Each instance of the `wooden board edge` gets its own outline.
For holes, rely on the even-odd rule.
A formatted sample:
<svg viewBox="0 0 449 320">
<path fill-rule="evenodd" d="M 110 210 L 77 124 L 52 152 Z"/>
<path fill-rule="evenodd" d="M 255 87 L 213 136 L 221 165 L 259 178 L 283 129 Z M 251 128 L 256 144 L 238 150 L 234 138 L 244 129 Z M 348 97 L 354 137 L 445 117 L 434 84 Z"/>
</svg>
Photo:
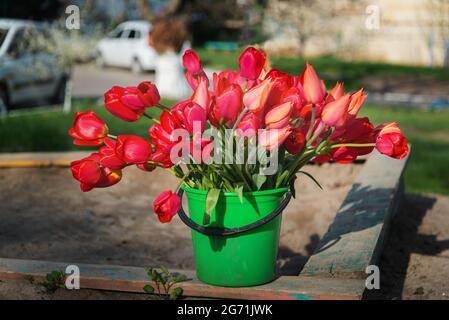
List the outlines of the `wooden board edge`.
<svg viewBox="0 0 449 320">
<path fill-rule="evenodd" d="M 242 288 L 220 287 L 204 284 L 197 280 L 193 271 L 173 270 L 173 272 L 185 273 L 190 280 L 179 285 L 184 290 L 183 297 L 190 297 L 230 299 L 263 300 L 357 300 L 362 298 L 364 282 L 357 279 L 346 280 L 330 279 L 312 279 L 308 277 L 287 276 L 279 278 L 268 284 L 254 287 Z M 135 267 L 99 265 L 77 264 L 80 269 L 80 289 L 88 289 L 137 293 L 143 293 L 143 286 L 151 283 L 143 268 Z M 32 278 L 36 284 L 44 282 L 48 273 L 52 271 L 64 271 L 67 266 L 72 264 L 54 262 L 0 258 L 0 281 L 28 281 Z"/>
</svg>

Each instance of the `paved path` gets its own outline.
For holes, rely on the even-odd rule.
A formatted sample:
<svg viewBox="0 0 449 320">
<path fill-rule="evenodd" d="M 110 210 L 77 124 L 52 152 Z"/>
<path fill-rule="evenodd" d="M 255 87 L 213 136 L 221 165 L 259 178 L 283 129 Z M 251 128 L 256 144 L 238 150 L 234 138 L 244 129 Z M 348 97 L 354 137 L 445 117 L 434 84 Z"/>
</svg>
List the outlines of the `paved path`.
<svg viewBox="0 0 449 320">
<path fill-rule="evenodd" d="M 126 69 L 108 68 L 100 69 L 94 65 L 88 64 L 86 65 L 77 65 L 74 70 L 74 81 L 73 96 L 77 98 L 88 97 L 100 97 L 110 88 L 115 85 L 125 86 L 136 85 L 143 81 L 154 81 L 154 73 L 146 73 L 139 75 L 134 74 Z"/>
</svg>

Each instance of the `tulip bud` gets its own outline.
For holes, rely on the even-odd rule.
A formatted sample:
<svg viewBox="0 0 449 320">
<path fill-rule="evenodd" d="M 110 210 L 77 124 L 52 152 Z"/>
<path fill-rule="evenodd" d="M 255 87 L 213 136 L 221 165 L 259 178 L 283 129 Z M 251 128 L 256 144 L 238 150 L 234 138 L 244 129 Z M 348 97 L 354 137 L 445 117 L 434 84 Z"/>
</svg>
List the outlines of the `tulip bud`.
<svg viewBox="0 0 449 320">
<path fill-rule="evenodd" d="M 326 92 L 322 82 L 319 78 L 311 64 L 307 64 L 303 74 L 303 86 L 305 93 L 308 102 L 316 104 L 322 102 L 322 101 L 326 95 Z"/>
<path fill-rule="evenodd" d="M 150 82 L 143 82 L 139 84 L 137 88 L 140 92 L 141 93 L 140 97 L 141 99 L 144 103 L 145 107 L 151 107 L 157 105 L 160 101 L 160 95 L 156 86 Z"/>
<path fill-rule="evenodd" d="M 272 88 L 273 84 L 272 80 L 268 78 L 260 83 L 244 94 L 243 99 L 244 106 L 254 113 L 257 113 L 264 110 Z"/>
<path fill-rule="evenodd" d="M 103 188 L 111 186 L 117 183 L 121 180 L 122 175 L 120 170 L 114 170 L 101 166 L 99 162 L 100 160 L 100 155 L 95 153 L 88 157 L 80 160 L 75 161 L 71 163 L 71 169 L 73 177 L 80 182 L 80 187 L 83 192 L 87 192 L 95 188 Z"/>
<path fill-rule="evenodd" d="M 132 122 L 138 120 L 143 115 L 144 111 L 144 103 L 136 96 L 138 95 L 137 91 L 129 88 L 126 89 L 118 86 L 115 86 L 105 93 L 105 105 L 107 110 L 114 115 L 119 118 L 123 120 L 128 122 Z"/>
<path fill-rule="evenodd" d="M 206 113 L 209 111 L 210 98 L 209 96 L 208 85 L 206 81 L 202 80 L 201 80 L 193 95 L 191 99 L 191 101 L 202 107 Z"/>
<path fill-rule="evenodd" d="M 351 98 L 350 103 L 348 109 L 348 114 L 351 118 L 355 118 L 357 115 L 360 109 L 364 103 L 367 97 L 367 94 L 362 90 L 364 89 L 361 89 L 355 93 L 351 95 Z"/>
<path fill-rule="evenodd" d="M 150 143 L 142 137 L 131 135 L 122 135 L 118 136 L 115 150 L 117 156 L 125 162 L 128 163 L 135 164 L 146 163 L 150 159 L 152 151 Z"/>
<path fill-rule="evenodd" d="M 161 223 L 167 223 L 171 221 L 173 217 L 177 214 L 181 207 L 181 199 L 175 194 L 171 191 L 164 191 L 157 197 L 153 204 L 153 210 L 157 215 Z"/>
<path fill-rule="evenodd" d="M 257 49 L 253 47 L 249 47 L 244 51 L 240 57 L 239 61 L 240 71 L 240 75 L 244 78 L 251 80 L 256 80 L 259 76 L 265 64 L 266 60 L 266 56 L 265 52 L 261 50 L 257 50 Z"/>
<path fill-rule="evenodd" d="M 346 95 L 336 100 L 329 103 L 324 107 L 321 115 L 322 121 L 326 124 L 330 126 L 334 126 L 338 127 L 343 126 L 345 122 L 347 117 L 347 110 L 349 105 L 350 99 L 350 95 Z"/>
<path fill-rule="evenodd" d="M 93 112 L 90 110 L 85 112 L 76 112 L 73 127 L 69 130 L 68 134 L 75 139 L 73 143 L 76 145 L 87 146 L 98 146 L 103 144 L 104 139 L 108 133 L 108 128 L 104 121 Z"/>
<path fill-rule="evenodd" d="M 198 56 L 197 55 L 193 50 L 186 50 L 184 53 L 182 58 L 183 64 L 187 71 L 192 74 L 195 75 L 199 74 L 203 69 L 202 63 Z"/>
<path fill-rule="evenodd" d="M 267 129 L 279 129 L 284 127 L 289 124 L 290 117 L 293 107 L 293 102 L 286 102 L 277 106 L 273 107 L 273 109 L 269 111 L 265 117 L 265 124 Z"/>
<path fill-rule="evenodd" d="M 334 88 L 331 90 L 329 94 L 334 98 L 334 100 L 339 98 L 343 96 L 344 94 L 344 84 L 342 83 L 337 82 Z"/>
<path fill-rule="evenodd" d="M 290 134 L 292 130 L 290 126 L 288 126 L 281 129 L 271 129 L 262 131 L 259 135 L 259 144 L 269 151 L 273 150 L 273 149 L 277 148 L 284 143 L 284 142 Z"/>
<path fill-rule="evenodd" d="M 393 158 L 397 159 L 401 159 L 405 157 L 408 153 L 409 149 L 406 138 L 396 123 L 392 121 L 392 123 L 383 124 L 375 129 L 377 134 L 376 143 L 376 149 L 381 153 Z"/>
</svg>

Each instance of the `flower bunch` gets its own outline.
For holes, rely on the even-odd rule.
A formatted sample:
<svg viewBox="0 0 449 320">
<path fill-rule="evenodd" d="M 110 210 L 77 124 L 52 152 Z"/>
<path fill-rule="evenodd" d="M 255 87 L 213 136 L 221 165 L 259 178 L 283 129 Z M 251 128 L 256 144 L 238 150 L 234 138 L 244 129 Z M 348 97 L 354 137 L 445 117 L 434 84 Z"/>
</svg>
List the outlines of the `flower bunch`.
<svg viewBox="0 0 449 320">
<path fill-rule="evenodd" d="M 311 65 L 307 64 L 301 76 L 294 76 L 269 67 L 263 51 L 250 47 L 243 52 L 239 60 L 239 71 L 225 70 L 209 79 L 204 71 L 202 62 L 193 51 L 187 50 L 183 57 L 186 78 L 193 91 L 191 98 L 177 103 L 170 108 L 161 104 L 157 88 L 151 82 L 144 82 L 135 87 L 114 87 L 105 94 L 106 109 L 114 115 L 128 122 L 138 121 L 143 116 L 153 121 L 148 130 L 147 138 L 130 135 L 112 136 L 104 121 L 91 111 L 76 114 L 74 124 L 69 133 L 78 145 L 101 146 L 98 152 L 86 158 L 72 163 L 73 176 L 80 181 L 82 191 L 111 186 L 120 180 L 123 168 L 133 165 L 144 171 L 152 171 L 158 167 L 166 169 L 180 179 L 180 184 L 190 188 L 209 190 L 208 198 L 214 203 L 221 191 L 236 192 L 241 196 L 245 192 L 293 186 L 297 174 L 310 161 L 318 163 L 328 162 L 349 163 L 370 152 L 375 148 L 381 153 L 397 159 L 405 157 L 408 152 L 407 141 L 396 123 L 388 123 L 375 127 L 367 117 L 357 116 L 368 95 L 362 89 L 352 93 L 345 92 L 343 82 L 328 90 Z M 161 222 L 169 222 L 178 211 L 181 204 L 179 197 L 171 191 L 165 191 L 154 202 L 154 210 Z M 147 108 L 156 108 L 161 110 L 159 118 L 155 119 L 147 112 Z M 210 214 L 211 208 L 206 208 L 206 214 Z"/>
</svg>

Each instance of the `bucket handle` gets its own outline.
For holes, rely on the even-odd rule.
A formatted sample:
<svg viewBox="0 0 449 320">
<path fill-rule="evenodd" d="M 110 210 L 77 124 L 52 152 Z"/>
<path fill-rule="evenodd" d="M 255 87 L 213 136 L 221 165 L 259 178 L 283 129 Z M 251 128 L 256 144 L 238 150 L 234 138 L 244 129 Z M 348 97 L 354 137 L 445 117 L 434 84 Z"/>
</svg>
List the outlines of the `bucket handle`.
<svg viewBox="0 0 449 320">
<path fill-rule="evenodd" d="M 181 203 L 181 207 L 178 214 L 182 222 L 192 229 L 196 231 L 205 235 L 218 237 L 222 237 L 236 235 L 249 231 L 253 230 L 266 224 L 271 221 L 279 215 L 285 208 L 288 204 L 291 199 L 292 195 L 291 191 L 288 190 L 285 197 L 281 202 L 279 206 L 271 213 L 263 218 L 255 222 L 241 227 L 235 228 L 227 228 L 207 227 L 200 225 L 195 222 L 189 217 L 186 214 Z M 183 188 L 178 191 L 178 195 L 182 200 L 182 197 L 184 192 Z"/>
</svg>

